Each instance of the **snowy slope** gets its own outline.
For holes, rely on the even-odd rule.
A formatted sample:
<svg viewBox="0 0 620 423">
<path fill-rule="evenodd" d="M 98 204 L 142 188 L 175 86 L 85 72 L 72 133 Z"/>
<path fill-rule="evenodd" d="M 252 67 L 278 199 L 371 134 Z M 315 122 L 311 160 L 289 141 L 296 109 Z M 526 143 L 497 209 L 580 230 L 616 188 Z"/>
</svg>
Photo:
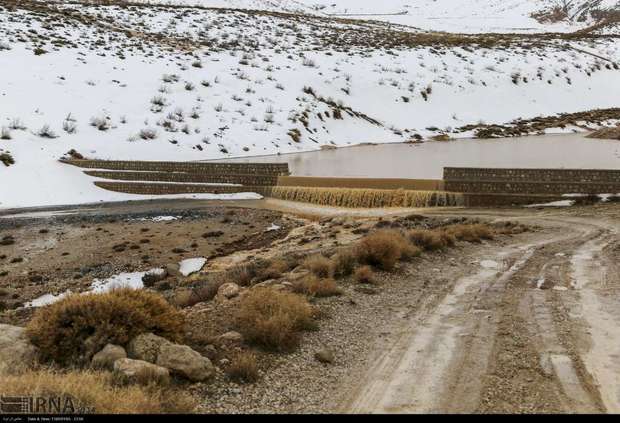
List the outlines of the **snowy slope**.
<svg viewBox="0 0 620 423">
<path fill-rule="evenodd" d="M 11 166 L 0 165 L 0 207 L 5 207 L 118 199 L 128 196 L 100 191 L 79 170 L 58 164 L 57 159 L 73 148 L 85 156 L 104 159 L 197 160 L 314 150 L 326 144 L 344 146 L 367 142 L 402 142 L 417 134 L 424 136 L 436 134 L 431 127 L 447 130 L 476 122 L 503 123 L 513 119 L 618 106 L 620 95 L 620 72 L 605 61 L 581 51 L 564 48 L 565 41 L 549 39 L 545 45 L 534 46 L 517 38 L 512 45 L 450 46 L 435 45 L 414 32 L 389 32 L 382 24 L 345 24 L 324 19 L 289 18 L 267 14 L 195 9 L 153 9 L 65 5 L 59 13 L 18 9 L 10 12 L 0 8 L 0 126 L 10 139 L 0 139 L 0 153 L 8 151 L 17 162 Z M 614 38 L 571 42 L 572 46 L 620 61 L 620 47 Z M 44 126 L 49 126 L 55 137 L 41 137 Z M 404 38 L 403 45 L 380 43 Z"/>
<path fill-rule="evenodd" d="M 422 29 L 464 33 L 505 32 L 571 32 L 595 23 L 597 19 L 597 11 L 620 10 L 620 0 L 385 0 L 381 1 L 373 0 L 140 0 L 149 3 L 195 5 L 209 7 L 222 7 L 306 13 L 314 13 L 358 19 L 370 19 L 417 27 Z M 554 19 L 535 19 L 533 15 L 552 16 L 557 9 L 562 13 Z"/>
</svg>

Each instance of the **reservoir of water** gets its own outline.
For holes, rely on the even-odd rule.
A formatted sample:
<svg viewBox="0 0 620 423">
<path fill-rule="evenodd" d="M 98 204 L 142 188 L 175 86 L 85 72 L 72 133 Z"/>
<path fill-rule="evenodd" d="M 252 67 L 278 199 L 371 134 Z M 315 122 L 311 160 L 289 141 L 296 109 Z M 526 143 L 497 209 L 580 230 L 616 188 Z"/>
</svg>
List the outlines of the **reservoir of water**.
<svg viewBox="0 0 620 423">
<path fill-rule="evenodd" d="M 431 141 L 420 144 L 388 144 L 364 145 L 335 149 L 277 155 L 229 159 L 225 162 L 288 162 L 291 173 L 296 176 L 366 177 L 385 178 L 442 179 L 443 167 L 552 168 L 598 169 L 620 169 L 620 141 L 592 139 L 586 138 L 584 134 L 562 134 L 511 138 L 489 139 L 465 139 L 450 141 Z"/>
</svg>

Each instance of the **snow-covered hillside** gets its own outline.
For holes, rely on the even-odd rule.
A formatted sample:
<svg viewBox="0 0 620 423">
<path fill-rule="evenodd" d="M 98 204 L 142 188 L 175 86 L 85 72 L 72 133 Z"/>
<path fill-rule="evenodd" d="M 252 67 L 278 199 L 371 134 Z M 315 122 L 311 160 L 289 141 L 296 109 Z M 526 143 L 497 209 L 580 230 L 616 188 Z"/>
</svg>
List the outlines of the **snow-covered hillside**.
<svg viewBox="0 0 620 423">
<path fill-rule="evenodd" d="M 385 0 L 381 1 L 373 0 L 139 0 L 145 3 L 197 5 L 207 7 L 237 8 L 305 13 L 313 13 L 357 19 L 369 19 L 416 27 L 424 29 L 451 32 L 477 33 L 494 32 L 570 32 L 595 24 L 602 16 L 602 12 L 611 10 L 620 11 L 620 0 Z"/>
<path fill-rule="evenodd" d="M 313 150 L 327 144 L 341 146 L 370 142 L 406 141 L 416 135 L 425 137 L 477 122 L 502 123 L 513 119 L 618 106 L 620 95 L 620 72 L 617 66 L 588 52 L 620 62 L 620 47 L 614 38 L 570 39 L 520 37 L 456 36 L 392 29 L 382 24 L 342 22 L 322 17 L 295 17 L 270 13 L 198 9 L 65 5 L 58 7 L 23 1 L 14 8 L 0 7 L 0 128 L 0 154 L 10 154 L 16 163 L 8 167 L 0 164 L 0 207 L 91 201 L 106 197 L 89 184 L 93 181 L 56 161 L 72 148 L 86 156 L 104 159 L 197 160 Z"/>
</svg>

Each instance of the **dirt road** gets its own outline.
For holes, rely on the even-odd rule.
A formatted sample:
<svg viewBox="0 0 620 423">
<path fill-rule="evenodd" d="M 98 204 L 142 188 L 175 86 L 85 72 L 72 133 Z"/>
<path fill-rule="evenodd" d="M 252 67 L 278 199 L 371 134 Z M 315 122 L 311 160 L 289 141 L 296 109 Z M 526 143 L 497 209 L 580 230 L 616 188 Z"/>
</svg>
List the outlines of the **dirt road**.
<svg viewBox="0 0 620 423">
<path fill-rule="evenodd" d="M 451 291 L 438 302 L 432 302 L 401 322 L 397 334 L 382 343 L 365 374 L 349 392 L 339 411 L 358 413 L 495 412 L 620 412 L 620 264 L 619 218 L 617 208 L 595 215 L 591 212 L 553 211 L 534 215 L 516 210 L 459 212 L 498 220 L 511 219 L 542 226 L 544 230 L 480 257 L 480 266 L 458 280 Z"/>
</svg>

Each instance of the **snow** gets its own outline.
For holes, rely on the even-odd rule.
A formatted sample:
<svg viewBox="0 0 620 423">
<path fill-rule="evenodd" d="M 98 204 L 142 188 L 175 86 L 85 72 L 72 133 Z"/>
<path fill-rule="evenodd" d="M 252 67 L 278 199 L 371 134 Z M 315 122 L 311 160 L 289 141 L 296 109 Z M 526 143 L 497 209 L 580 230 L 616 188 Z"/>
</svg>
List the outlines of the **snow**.
<svg viewBox="0 0 620 423">
<path fill-rule="evenodd" d="M 555 201 L 546 203 L 525 205 L 525 207 L 531 208 L 544 207 L 569 207 L 573 205 L 574 205 L 575 201 L 573 200 L 562 200 L 558 201 Z"/>
<path fill-rule="evenodd" d="M 128 273 L 124 272 L 106 279 L 95 279 L 92 283 L 90 292 L 97 293 L 104 293 L 116 289 L 126 288 L 135 289 L 142 289 L 144 286 L 141 278 L 148 272 L 130 272 Z"/>
<path fill-rule="evenodd" d="M 143 272 L 124 272 L 105 279 L 94 279 L 89 290 L 83 293 L 104 293 L 112 290 L 124 288 L 135 289 L 140 289 L 145 288 L 141 278 L 146 274 L 162 274 L 165 269 L 156 268 Z M 65 292 L 57 295 L 51 294 L 45 294 L 25 304 L 24 307 L 28 308 L 33 307 L 40 307 L 48 305 L 58 301 L 72 293 L 69 289 Z"/>
<path fill-rule="evenodd" d="M 23 306 L 26 308 L 38 307 L 42 307 L 53 303 L 60 300 L 66 296 L 71 294 L 70 290 L 65 292 L 57 295 L 51 294 L 46 294 L 39 297 L 27 303 Z"/>
<path fill-rule="evenodd" d="M 180 268 L 179 270 L 182 275 L 187 277 L 188 276 L 199 271 L 203 268 L 207 261 L 205 258 L 189 258 L 191 259 L 186 259 L 180 262 Z"/>
<path fill-rule="evenodd" d="M 181 217 L 177 216 L 154 216 L 156 217 L 146 218 L 141 218 L 137 220 L 144 221 L 162 222 L 173 221 L 177 220 Z"/>
<path fill-rule="evenodd" d="M 618 8 L 620 4 L 619 0 L 574 0 L 569 2 L 569 19 L 556 23 L 542 23 L 533 18 L 532 14 L 550 9 L 555 6 L 562 6 L 565 2 L 560 0 L 369 0 L 159 0 L 155 3 L 227 8 L 254 9 L 344 17 L 352 19 L 376 20 L 394 24 L 411 26 L 424 29 L 460 33 L 486 33 L 490 32 L 507 33 L 568 32 L 577 30 L 591 25 L 593 21 L 588 12 L 592 10 L 604 10 Z"/>
<path fill-rule="evenodd" d="M 364 143 L 405 142 L 412 134 L 433 135 L 432 126 L 448 132 L 457 127 L 478 122 L 504 123 L 515 119 L 617 106 L 620 90 L 620 72 L 590 52 L 620 62 L 620 44 L 613 38 L 572 41 L 567 49 L 564 41 L 550 40 L 542 47 L 472 48 L 420 45 L 388 49 L 355 42 L 356 37 L 388 37 L 384 23 L 352 22 L 310 18 L 292 22 L 285 17 L 232 11 L 132 8 L 62 4 L 65 8 L 144 36 L 148 42 L 100 27 L 67 20 L 56 26 L 49 26 L 45 17 L 19 9 L 10 13 L 0 8 L 0 47 L 0 78 L 0 127 L 9 127 L 14 119 L 22 120 L 26 130 L 9 130 L 11 139 L 0 141 L 0 153 L 9 151 L 17 163 L 8 167 L 0 165 L 0 208 L 91 203 L 156 198 L 105 191 L 92 184 L 98 179 L 84 175 L 82 170 L 57 161 L 72 148 L 87 157 L 103 159 L 195 161 L 320 150 L 321 146 L 347 146 Z M 407 15 L 372 17 L 380 20 L 438 30 L 464 31 L 571 30 L 587 23 L 563 23 L 551 27 L 535 23 L 528 15 L 549 1 L 462 0 L 456 7 L 453 0 L 388 1 L 268 0 L 179 0 L 172 3 L 306 12 L 323 16 L 328 13 L 392 13 L 407 10 Z M 303 90 L 310 86 L 319 97 L 339 103 L 380 122 L 379 126 L 343 112 L 343 120 L 333 119 L 333 107 Z M 226 195 L 179 195 L 164 198 L 236 199 L 261 198 L 254 193 Z M 197 44 L 192 55 L 169 44 L 179 38 Z M 35 134 L 47 124 L 59 137 L 47 140 Z M 137 136 L 143 129 L 156 129 L 158 138 L 146 141 Z M 345 33 L 354 35 L 340 45 L 330 40 Z M 35 43 L 18 41 L 30 37 L 30 28 L 40 36 Z M 103 131 L 91 125 L 93 118 L 107 122 Z M 156 96 L 166 99 L 161 109 L 151 102 Z M 417 34 L 416 28 L 390 27 L 394 30 Z M 48 53 L 33 55 L 33 45 L 42 46 Z M 294 128 L 302 134 L 298 143 L 289 134 Z M 420 92 L 428 88 L 433 92 L 425 100 Z M 76 133 L 68 133 L 62 128 L 75 125 Z M 521 78 L 517 84 L 511 81 L 517 73 Z M 59 38 L 65 43 L 48 43 Z M 454 134 L 464 138 L 471 133 Z"/>
</svg>

